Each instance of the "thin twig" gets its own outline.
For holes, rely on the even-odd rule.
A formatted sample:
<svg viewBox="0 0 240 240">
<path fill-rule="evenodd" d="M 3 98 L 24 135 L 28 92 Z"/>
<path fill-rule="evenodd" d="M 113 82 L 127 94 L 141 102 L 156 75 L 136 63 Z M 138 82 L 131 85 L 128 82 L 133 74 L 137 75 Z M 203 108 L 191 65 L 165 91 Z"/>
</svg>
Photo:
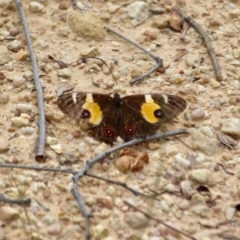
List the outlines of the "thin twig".
<svg viewBox="0 0 240 240">
<path fill-rule="evenodd" d="M 126 142 L 118 146 L 114 147 L 92 159 L 86 162 L 86 164 L 74 177 L 75 181 L 77 182 L 79 178 L 80 178 L 89 170 L 91 166 L 102 159 L 106 158 L 106 157 L 115 152 L 123 148 L 135 145 L 139 143 L 153 140 L 167 137 L 174 136 L 182 134 L 187 134 L 187 131 L 184 129 L 181 129 L 177 130 L 169 132 L 160 133 L 144 138 L 133 139 L 133 140 Z"/>
<path fill-rule="evenodd" d="M 78 191 L 78 186 L 76 181 L 73 178 L 73 185 L 71 191 L 72 194 L 82 212 L 83 215 L 85 219 L 85 239 L 88 240 L 90 239 L 89 226 L 89 218 L 93 216 L 92 215 L 88 208 L 87 208 L 82 196 L 81 195 L 79 189 Z"/>
<path fill-rule="evenodd" d="M 0 193 L 0 202 L 8 203 L 11 204 L 15 204 L 23 206 L 30 206 L 31 204 L 31 200 L 30 198 L 18 199 L 10 199 L 6 198 L 3 194 Z"/>
<path fill-rule="evenodd" d="M 217 81 L 222 81 L 223 79 L 218 61 L 213 47 L 212 44 L 211 40 L 199 24 L 194 21 L 193 19 L 188 16 L 185 16 L 185 15 L 181 9 L 177 7 L 174 7 L 173 10 L 177 11 L 182 18 L 190 25 L 202 36 L 205 43 L 208 51 L 208 53 L 212 61 L 215 74 Z"/>
<path fill-rule="evenodd" d="M 147 195 L 145 194 L 135 190 L 136 189 L 134 189 L 130 187 L 125 183 L 108 179 L 98 176 L 88 173 L 85 173 L 85 175 L 90 177 L 105 181 L 109 183 L 111 183 L 122 187 L 128 190 L 134 194 L 135 196 L 139 196 L 139 195 L 149 198 L 151 198 L 155 196 Z"/>
<path fill-rule="evenodd" d="M 132 85 L 136 84 L 140 82 L 150 75 L 152 73 L 158 69 L 158 68 L 162 66 L 163 60 L 158 56 L 148 51 L 144 48 L 138 44 L 132 41 L 121 34 L 112 29 L 108 27 L 106 27 L 106 30 L 113 33 L 119 37 L 132 44 L 136 47 L 143 51 L 143 52 L 147 54 L 151 57 L 156 61 L 156 65 L 153 67 L 146 73 L 141 76 L 131 80 L 130 83 Z"/>
<path fill-rule="evenodd" d="M 184 232 L 173 227 L 172 226 L 165 223 L 161 220 L 157 218 L 153 217 L 147 213 L 138 208 L 130 203 L 126 201 L 123 201 L 125 204 L 131 207 L 137 211 L 141 213 L 146 217 L 155 221 L 161 224 L 170 229 L 183 235 L 190 239 L 195 240 L 197 239 L 193 237 Z"/>
<path fill-rule="evenodd" d="M 225 173 L 229 174 L 230 175 L 234 175 L 234 173 L 230 172 L 225 168 L 224 164 L 218 163 L 216 164 L 220 166 L 221 166 Z"/>
<path fill-rule="evenodd" d="M 37 93 L 38 110 L 39 114 L 39 138 L 36 153 L 35 158 L 37 161 L 41 161 L 44 157 L 45 141 L 46 130 L 45 121 L 45 116 L 43 98 L 43 94 L 42 87 L 41 83 L 39 79 L 39 75 L 38 68 L 34 51 L 31 40 L 30 34 L 22 5 L 20 0 L 15 0 L 15 3 L 19 13 L 20 17 L 24 30 L 25 36 L 29 51 L 30 57 L 31 60 L 35 86 Z"/>
</svg>

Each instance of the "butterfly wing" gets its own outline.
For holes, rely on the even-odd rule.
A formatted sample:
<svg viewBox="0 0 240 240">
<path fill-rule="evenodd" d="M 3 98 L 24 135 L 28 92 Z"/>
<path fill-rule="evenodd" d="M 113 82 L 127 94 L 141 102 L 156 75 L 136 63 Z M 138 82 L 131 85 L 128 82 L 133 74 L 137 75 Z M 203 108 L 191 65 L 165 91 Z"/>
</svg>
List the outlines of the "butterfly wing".
<svg viewBox="0 0 240 240">
<path fill-rule="evenodd" d="M 137 95 L 127 96 L 122 99 L 122 111 L 121 115 L 122 117 L 119 126 L 119 134 L 126 142 L 134 138 L 145 137 L 149 135 L 153 134 L 159 129 L 160 125 L 167 121 L 171 120 L 179 114 L 185 110 L 186 106 L 186 101 L 182 98 L 178 96 L 173 95 L 159 94 L 141 94 Z"/>
<path fill-rule="evenodd" d="M 61 95 L 58 99 L 57 103 L 60 110 L 71 118 L 74 119 L 80 123 L 80 126 L 86 130 L 90 130 L 91 135 L 96 138 L 105 142 L 113 143 L 117 137 L 117 119 L 119 119 L 120 109 L 114 106 L 113 99 L 110 95 L 106 94 L 90 93 L 78 92 L 76 93 L 68 93 Z"/>
</svg>

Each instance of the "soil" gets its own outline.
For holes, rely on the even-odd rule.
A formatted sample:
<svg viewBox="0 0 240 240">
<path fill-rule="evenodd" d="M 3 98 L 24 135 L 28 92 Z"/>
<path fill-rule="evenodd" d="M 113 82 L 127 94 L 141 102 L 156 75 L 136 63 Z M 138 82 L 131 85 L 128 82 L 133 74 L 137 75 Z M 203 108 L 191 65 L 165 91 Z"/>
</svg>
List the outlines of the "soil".
<svg viewBox="0 0 240 240">
<path fill-rule="evenodd" d="M 185 129 L 190 133 L 178 138 L 174 137 L 144 143 L 133 146 L 121 163 L 116 163 L 120 158 L 119 153 L 114 153 L 93 165 L 89 172 L 99 177 L 123 183 L 137 191 L 147 195 L 158 195 L 153 198 L 137 196 L 122 186 L 85 175 L 79 181 L 79 190 L 92 216 L 89 222 L 90 239 L 140 239 L 144 240 L 169 239 L 189 239 L 188 237 L 163 225 L 158 221 L 162 221 L 198 240 L 209 239 L 239 239 L 240 163 L 239 126 L 240 52 L 239 48 L 240 8 L 239 1 L 222 0 L 214 1 L 168 0 L 162 1 L 148 0 L 149 12 L 147 19 L 138 24 L 128 14 L 128 6 L 135 1 L 83 1 L 74 8 L 69 1 L 60 0 L 50 1 L 40 0 L 36 2 L 22 1 L 38 65 L 39 74 L 42 85 L 46 118 L 46 137 L 45 158 L 43 162 L 36 162 L 35 157 L 37 149 L 39 129 L 37 100 L 33 77 L 32 68 L 24 33 L 14 1 L 0 1 L 1 12 L 0 23 L 1 46 L 7 47 L 7 54 L 0 50 L 0 58 L 8 60 L 0 65 L 0 163 L 53 168 L 68 168 L 79 171 L 90 159 L 113 147 L 88 136 L 84 131 L 80 130 L 78 123 L 61 112 L 57 105 L 56 90 L 63 84 L 71 84 L 75 92 L 118 93 L 122 96 L 142 93 L 161 93 L 181 96 L 188 101 L 188 109 L 163 127 L 168 130 Z M 65 173 L 9 168 L 1 168 L 0 193 L 10 200 L 31 198 L 31 205 L 26 207 L 10 202 L 0 202 L 0 239 L 53 239 L 85 239 L 86 226 L 84 217 L 71 193 L 72 175 Z M 189 16 L 197 22 L 211 39 L 222 74 L 222 81 L 218 81 L 210 58 L 202 37 L 191 26 L 183 36 L 185 27 L 177 14 L 171 12 L 173 6 L 178 6 Z M 141 50 L 106 30 L 106 27 L 110 27 L 163 59 L 163 66 L 140 83 L 133 85 L 128 84 L 133 78 L 146 72 L 157 63 Z M 137 155 L 144 159 L 143 169 L 137 171 L 127 170 Z M 125 200 L 155 219 L 151 219 L 124 203 Z M 111 71 L 99 59 L 89 58 L 84 63 L 82 57 L 91 56 L 100 58 L 106 62 Z M 168 25 L 173 20 L 181 32 L 173 31 L 173 27 Z M 233 126 L 222 127 L 226 122 L 233 123 L 237 124 Z M 114 146 L 122 143 L 119 139 Z M 63 63 L 69 67 L 63 69 Z"/>
</svg>

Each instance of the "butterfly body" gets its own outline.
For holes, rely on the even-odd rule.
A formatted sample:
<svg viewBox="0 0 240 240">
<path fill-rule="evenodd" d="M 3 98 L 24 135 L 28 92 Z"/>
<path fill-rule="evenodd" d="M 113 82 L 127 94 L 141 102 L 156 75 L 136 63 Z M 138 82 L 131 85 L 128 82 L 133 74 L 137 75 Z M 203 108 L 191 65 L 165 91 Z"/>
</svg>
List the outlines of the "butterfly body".
<svg viewBox="0 0 240 240">
<path fill-rule="evenodd" d="M 172 119 L 185 110 L 186 106 L 186 101 L 182 98 L 176 95 L 158 94 L 139 94 L 122 97 L 117 93 L 114 93 L 112 97 L 110 94 L 77 92 L 75 93 L 66 93 L 61 95 L 58 99 L 58 106 L 63 113 L 76 120 L 86 129 L 91 131 L 92 136 L 102 141 L 109 143 L 113 143 L 119 135 L 124 141 L 128 141 L 134 138 L 146 137 L 155 133 L 164 122 Z"/>
</svg>

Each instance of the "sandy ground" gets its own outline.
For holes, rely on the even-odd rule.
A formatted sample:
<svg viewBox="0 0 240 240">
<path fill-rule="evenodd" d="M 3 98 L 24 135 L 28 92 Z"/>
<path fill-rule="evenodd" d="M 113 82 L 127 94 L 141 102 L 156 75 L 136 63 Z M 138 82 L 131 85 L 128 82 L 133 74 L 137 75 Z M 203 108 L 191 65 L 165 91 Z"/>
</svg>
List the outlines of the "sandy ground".
<svg viewBox="0 0 240 240">
<path fill-rule="evenodd" d="M 25 0 L 23 4 L 31 35 L 44 91 L 44 101 L 47 120 L 47 143 L 45 152 L 46 160 L 42 163 L 35 162 L 35 157 L 38 134 L 38 113 L 36 96 L 26 42 L 17 11 L 12 1 L 0 1 L 1 12 L 0 23 L 1 52 L 0 81 L 0 161 L 5 164 L 9 163 L 47 167 L 79 169 L 90 159 L 111 147 L 87 136 L 85 132 L 80 132 L 78 125 L 58 109 L 55 90 L 61 85 L 67 83 L 75 87 L 74 91 L 112 93 L 117 90 L 122 96 L 140 93 L 159 93 L 176 94 L 188 100 L 188 109 L 174 121 L 165 126 L 170 130 L 185 128 L 189 131 L 189 135 L 132 146 L 138 154 L 147 152 L 150 161 L 141 171 L 122 173 L 115 167 L 116 155 L 114 154 L 91 167 L 91 173 L 101 177 L 125 183 L 136 190 L 147 195 L 159 193 L 154 199 L 134 195 L 125 188 L 96 179 L 84 176 L 79 183 L 80 191 L 92 215 L 89 227 L 91 239 L 140 239 L 147 240 L 166 239 L 170 240 L 188 238 L 144 216 L 123 202 L 127 201 L 154 217 L 184 232 L 198 240 L 214 239 L 239 239 L 240 155 L 238 140 L 240 135 L 239 118 L 240 60 L 239 39 L 240 17 L 239 2 L 225 0 L 213 1 L 184 0 L 146 1 L 150 10 L 147 19 L 135 26 L 136 21 L 128 16 L 128 5 L 135 1 L 85 1 L 77 4 L 81 10 L 73 10 L 69 1 L 51 1 L 39 0 L 40 5 Z M 28 208 L 9 203 L 0 203 L 0 239 L 84 239 L 85 226 L 84 219 L 71 193 L 72 175 L 60 173 L 1 168 L 0 191 L 8 199 L 31 198 L 32 202 Z M 221 82 L 216 80 L 212 64 L 202 38 L 194 29 L 190 28 L 185 38 L 181 39 L 182 33 L 170 30 L 166 24 L 171 18 L 171 7 L 178 5 L 204 29 L 212 41 L 223 77 Z M 110 27 L 162 58 L 164 62 L 163 68 L 137 85 L 130 86 L 129 81 L 135 76 L 144 73 L 155 64 L 154 60 L 132 45 L 105 31 L 104 26 Z M 80 64 L 78 59 L 89 52 L 105 60 L 118 80 L 114 80 L 100 60 L 92 59 Z M 59 64 L 48 58 L 49 55 L 67 64 L 69 68 L 60 68 Z M 227 134 L 222 136 L 225 145 L 221 143 L 217 136 L 218 132 Z"/>
</svg>

